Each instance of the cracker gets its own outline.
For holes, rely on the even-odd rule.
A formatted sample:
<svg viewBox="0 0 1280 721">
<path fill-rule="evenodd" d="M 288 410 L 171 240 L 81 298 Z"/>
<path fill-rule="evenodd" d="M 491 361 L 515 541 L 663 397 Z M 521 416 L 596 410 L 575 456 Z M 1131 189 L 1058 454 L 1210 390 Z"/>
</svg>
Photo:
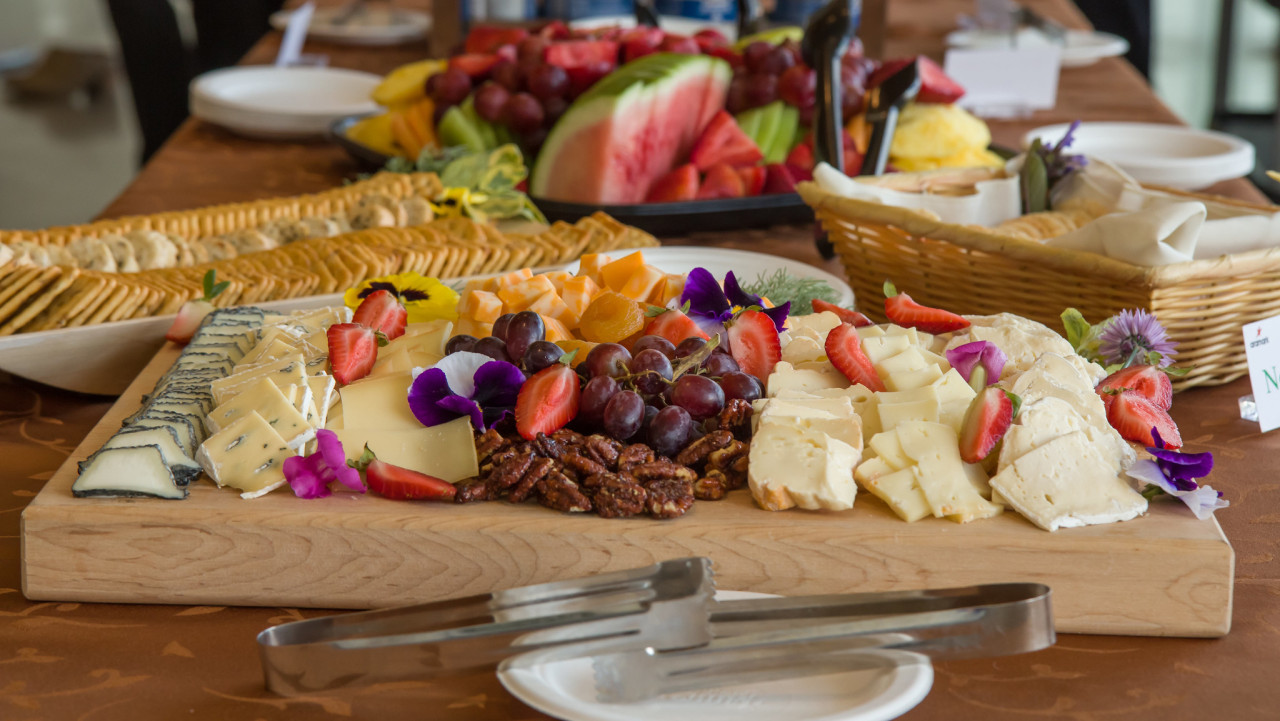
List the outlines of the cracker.
<svg viewBox="0 0 1280 721">
<path fill-rule="evenodd" d="M 8 299 L 0 303 L 0 323 L 4 323 L 21 312 L 28 302 L 56 281 L 62 274 L 62 270 L 56 266 L 48 268 L 34 268 L 32 273 L 14 274 L 16 290 L 8 295 Z"/>
<path fill-rule="evenodd" d="M 63 268 L 58 276 L 38 294 L 30 298 L 14 316 L 0 326 L 0 335 L 6 335 L 11 334 L 24 326 L 44 310 L 60 295 L 69 288 L 79 274 L 80 270 L 73 268 Z"/>
<path fill-rule="evenodd" d="M 70 288 L 51 303 L 42 313 L 23 328 L 23 332 L 33 332 L 65 327 L 70 319 L 82 313 L 90 307 L 92 303 L 111 287 L 101 276 L 89 273 L 80 273 Z"/>
</svg>

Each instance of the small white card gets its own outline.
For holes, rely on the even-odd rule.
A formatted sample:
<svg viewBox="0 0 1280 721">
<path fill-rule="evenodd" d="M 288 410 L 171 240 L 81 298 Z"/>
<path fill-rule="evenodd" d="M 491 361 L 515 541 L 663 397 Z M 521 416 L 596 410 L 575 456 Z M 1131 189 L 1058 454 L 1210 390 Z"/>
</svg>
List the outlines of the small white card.
<svg viewBox="0 0 1280 721">
<path fill-rule="evenodd" d="M 1280 427 L 1280 315 L 1243 326 L 1243 332 L 1247 362 L 1258 419 L 1263 433 Z"/>
<path fill-rule="evenodd" d="M 948 75 L 966 89 L 966 94 L 957 103 L 983 117 L 1015 117 L 1028 114 L 1032 111 L 1053 108 L 1056 103 L 1061 51 L 1057 45 L 1038 45 L 1033 47 L 974 49 L 952 49 L 946 53 L 945 70 Z"/>
</svg>

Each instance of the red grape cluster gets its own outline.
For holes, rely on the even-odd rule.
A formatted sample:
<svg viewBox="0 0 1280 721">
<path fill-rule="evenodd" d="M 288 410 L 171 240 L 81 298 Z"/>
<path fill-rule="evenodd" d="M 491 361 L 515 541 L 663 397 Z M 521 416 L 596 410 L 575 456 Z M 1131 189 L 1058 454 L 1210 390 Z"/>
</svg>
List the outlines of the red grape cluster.
<svg viewBox="0 0 1280 721">
<path fill-rule="evenodd" d="M 744 49 L 726 100 L 726 110 L 735 115 L 746 110 L 766 105 L 780 99 L 800 110 L 802 124 L 811 125 L 816 99 L 816 73 L 803 62 L 799 42 L 788 40 L 778 45 L 761 41 L 751 43 Z M 861 43 L 855 39 L 842 59 L 841 77 L 843 114 L 846 119 L 858 114 L 863 108 L 866 79 L 876 67 L 876 61 L 864 58 Z"/>
</svg>

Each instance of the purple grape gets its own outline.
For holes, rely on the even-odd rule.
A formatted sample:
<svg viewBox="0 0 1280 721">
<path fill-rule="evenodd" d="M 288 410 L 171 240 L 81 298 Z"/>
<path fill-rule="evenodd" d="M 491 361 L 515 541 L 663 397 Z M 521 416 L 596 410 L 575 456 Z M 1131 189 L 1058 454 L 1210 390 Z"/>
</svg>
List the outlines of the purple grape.
<svg viewBox="0 0 1280 721">
<path fill-rule="evenodd" d="M 653 420 L 659 411 L 657 407 L 650 405 L 645 405 L 644 418 L 641 427 L 636 436 L 639 441 L 642 441 L 648 437 L 649 431 Z"/>
<path fill-rule="evenodd" d="M 529 93 L 520 92 L 511 95 L 503 111 L 504 122 L 510 129 L 518 133 L 527 133 L 541 128 L 544 118 L 544 113 L 541 105 L 535 97 Z"/>
<path fill-rule="evenodd" d="M 648 434 L 649 443 L 657 454 L 669 457 L 676 455 L 686 444 L 693 426 L 692 420 L 688 412 L 683 408 L 678 406 L 668 406 L 658 411 L 650 423 Z"/>
<path fill-rule="evenodd" d="M 739 371 L 734 371 L 725 374 L 721 377 L 719 383 L 724 393 L 726 400 L 739 399 L 750 402 L 763 397 L 763 389 L 759 380 L 753 376 Z"/>
<path fill-rule="evenodd" d="M 796 64 L 796 60 L 790 51 L 786 48 L 776 46 L 764 57 L 757 71 L 776 76 L 784 72 L 789 68 Z"/>
<path fill-rule="evenodd" d="M 471 92 L 472 88 L 471 78 L 463 71 L 456 67 L 447 69 L 439 75 L 439 79 L 435 85 L 435 91 L 432 98 L 437 105 L 452 106 L 462 102 Z"/>
<path fill-rule="evenodd" d="M 691 375 L 682 375 L 671 387 L 670 398 L 672 403 L 685 409 L 692 418 L 699 421 L 717 414 L 723 409 L 725 402 L 725 393 L 715 381 L 705 376 Z"/>
<path fill-rule="evenodd" d="M 491 76 L 494 82 L 512 93 L 521 90 L 521 72 L 518 64 L 509 60 L 499 60 L 494 66 L 491 72 Z"/>
<path fill-rule="evenodd" d="M 708 376 L 720 377 L 732 372 L 740 371 L 738 363 L 729 355 L 725 353 L 713 353 L 703 362 L 702 367 Z"/>
<path fill-rule="evenodd" d="M 662 336 L 654 335 L 646 335 L 638 339 L 632 346 L 631 350 L 633 354 L 639 354 L 642 350 L 654 349 L 660 352 L 669 359 L 673 358 L 675 354 L 675 346 L 668 340 Z"/>
<path fill-rule="evenodd" d="M 514 358 L 523 358 L 526 351 L 532 343 L 545 338 L 545 324 L 541 316 L 537 312 L 525 310 L 515 314 L 506 327 L 505 340 L 508 353 Z"/>
<path fill-rule="evenodd" d="M 547 46 L 550 44 L 548 40 L 538 35 L 530 35 L 521 40 L 517 47 L 517 56 L 519 61 L 523 64 L 542 63 Z"/>
<path fill-rule="evenodd" d="M 510 92 L 503 86 L 495 82 L 487 82 L 476 91 L 474 99 L 474 107 L 478 115 L 485 120 L 491 122 L 498 122 L 502 116 L 503 110 L 510 96 Z"/>
<path fill-rule="evenodd" d="M 447 342 L 445 347 L 446 355 L 452 354 L 458 352 L 472 352 L 477 339 L 473 336 L 464 334 L 460 334 L 452 337 Z"/>
<path fill-rule="evenodd" d="M 604 411 L 608 402 L 620 389 L 616 380 L 606 375 L 592 377 L 584 386 L 580 396 L 577 419 L 593 430 L 598 429 L 603 422 Z"/>
<path fill-rule="evenodd" d="M 600 376 L 620 377 L 629 374 L 628 365 L 631 359 L 631 353 L 624 347 L 615 343 L 601 343 L 592 348 L 581 365 L 589 378 Z"/>
<path fill-rule="evenodd" d="M 534 373 L 555 364 L 564 354 L 564 350 L 554 343 L 546 340 L 537 340 L 530 344 L 523 356 L 523 368 L 530 373 Z"/>
<path fill-rule="evenodd" d="M 754 108 L 763 106 L 773 102 L 778 98 L 778 80 L 776 75 L 757 73 L 747 77 L 746 83 L 745 100 L 748 108 Z"/>
<path fill-rule="evenodd" d="M 748 45 L 743 51 L 742 59 L 745 66 L 749 72 L 755 73 L 764 71 L 765 64 L 774 49 L 773 45 L 769 43 L 761 41 L 756 41 Z"/>
<path fill-rule="evenodd" d="M 559 97 L 554 97 L 542 101 L 544 113 L 544 123 L 547 128 L 552 127 L 559 118 L 567 111 L 569 104 L 565 98 Z"/>
<path fill-rule="evenodd" d="M 605 406 L 603 416 L 603 425 L 606 433 L 618 440 L 625 440 L 635 435 L 643 423 L 645 411 L 645 405 L 640 395 L 634 391 L 622 390 L 613 395 Z"/>
<path fill-rule="evenodd" d="M 726 97 L 726 110 L 733 115 L 749 109 L 747 102 L 747 74 L 743 74 L 735 77 L 731 82 Z"/>
<path fill-rule="evenodd" d="M 547 127 L 539 127 L 531 131 L 520 134 L 521 145 L 527 153 L 529 157 L 533 157 L 541 147 L 549 133 Z"/>
<path fill-rule="evenodd" d="M 505 343 L 507 329 L 510 322 L 514 317 L 514 313 L 507 313 L 500 316 L 494 323 L 491 331 L 491 335 L 504 341 Z"/>
<path fill-rule="evenodd" d="M 706 345 L 707 341 L 701 338 L 691 337 L 682 341 L 675 348 L 674 359 L 681 359 L 689 356 L 700 350 Z"/>
<path fill-rule="evenodd" d="M 647 394 L 657 394 L 661 392 L 672 378 L 673 368 L 669 358 L 657 349 L 649 348 L 640 351 L 634 355 L 628 366 L 637 390 Z"/>
<path fill-rule="evenodd" d="M 473 352 L 479 353 L 499 361 L 511 362 L 511 358 L 508 352 L 507 347 L 504 341 L 496 337 L 491 336 L 477 340 L 473 348 Z"/>
<path fill-rule="evenodd" d="M 538 99 L 544 101 L 554 98 L 563 98 L 568 91 L 570 83 L 568 74 L 561 68 L 554 65 L 544 64 L 529 73 L 527 83 L 529 92 Z"/>
</svg>

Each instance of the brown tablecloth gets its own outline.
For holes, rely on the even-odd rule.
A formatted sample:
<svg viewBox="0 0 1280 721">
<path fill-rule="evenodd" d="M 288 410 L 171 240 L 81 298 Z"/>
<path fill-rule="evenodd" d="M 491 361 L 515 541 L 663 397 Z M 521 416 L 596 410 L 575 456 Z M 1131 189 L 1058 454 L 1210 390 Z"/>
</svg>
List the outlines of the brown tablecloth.
<svg viewBox="0 0 1280 721">
<path fill-rule="evenodd" d="M 27 602 L 20 593 L 20 511 L 109 406 L 110 401 L 47 389 L 0 374 L 0 719 L 135 719 L 139 718 L 322 719 L 340 718 L 545 719 L 507 694 L 489 673 L 440 684 L 407 681 L 329 698 L 281 699 L 263 691 L 254 637 L 275 623 L 323 615 L 321 611 L 280 608 L 183 607 Z M 1100 721 L 1107 719 L 1280 718 L 1280 486 L 1273 469 L 1280 465 L 1280 442 L 1238 418 L 1236 398 L 1250 390 L 1244 380 L 1220 388 L 1194 390 L 1177 396 L 1174 412 L 1189 450 L 1213 450 L 1219 464 L 1211 480 L 1233 503 L 1218 516 L 1237 553 L 1234 626 L 1226 638 L 1212 640 L 1063 636 L 1053 649 L 1014 658 L 937 664 L 933 692 L 907 719 L 1038 719 Z M 340 150 L 324 144 L 255 144 L 194 121 L 187 123 L 105 215 L 158 211 L 323 189 L 358 170 Z M 992 123 L 997 140 L 1013 146 L 1028 127 L 1077 118 L 1177 121 L 1127 64 L 1114 60 L 1064 73 L 1057 108 L 1021 122 Z M 938 51 L 942 34 L 971 3 L 955 0 L 895 0 L 890 6 L 889 55 Z M 777 253 L 839 270 L 816 256 L 806 227 L 669 239 L 671 243 L 717 245 Z M 382 71 L 422 54 L 421 46 L 371 52 L 326 46 L 307 49 L 330 54 L 332 65 Z M 1029 3 L 1075 26 L 1082 21 L 1066 0 Z M 1216 189 L 1235 198 L 1259 199 L 1255 188 L 1239 180 Z M 277 39 L 269 36 L 250 57 L 259 61 L 273 52 Z"/>
</svg>

